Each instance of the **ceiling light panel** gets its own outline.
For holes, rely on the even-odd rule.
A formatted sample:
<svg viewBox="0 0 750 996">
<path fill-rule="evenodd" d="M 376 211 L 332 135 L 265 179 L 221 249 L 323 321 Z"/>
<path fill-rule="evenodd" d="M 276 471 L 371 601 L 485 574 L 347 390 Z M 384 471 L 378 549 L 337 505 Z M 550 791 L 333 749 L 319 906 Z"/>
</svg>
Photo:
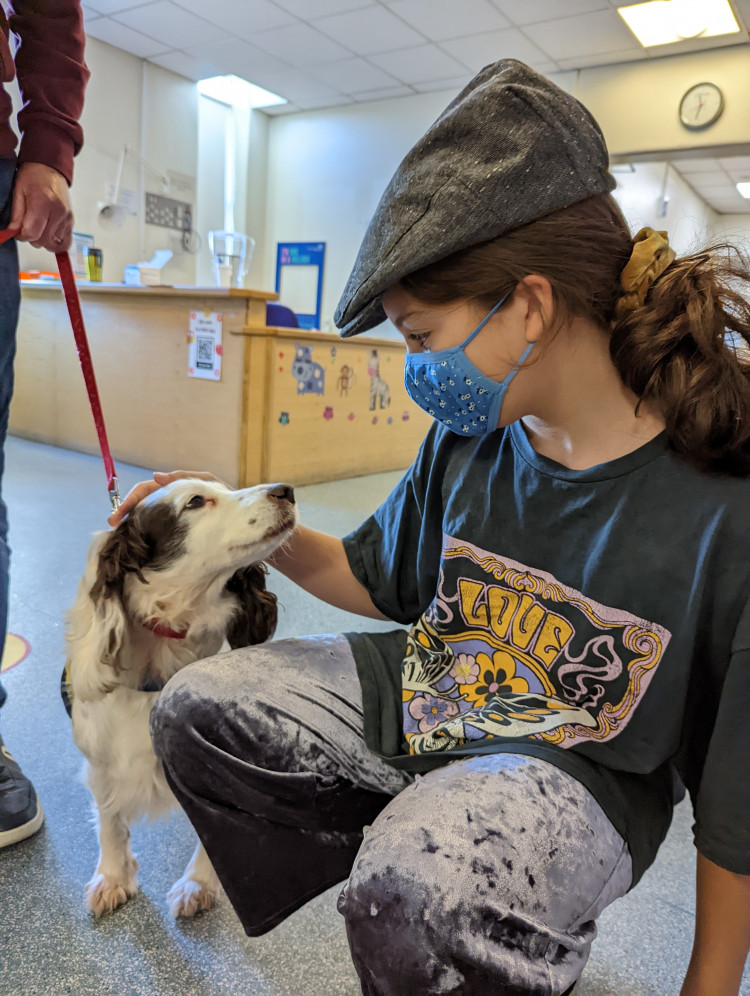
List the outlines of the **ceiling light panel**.
<svg viewBox="0 0 750 996">
<path fill-rule="evenodd" d="M 649 2 L 619 7 L 617 12 L 644 48 L 683 42 L 687 40 L 736 34 L 740 29 L 728 0 L 649 0 Z"/>
</svg>

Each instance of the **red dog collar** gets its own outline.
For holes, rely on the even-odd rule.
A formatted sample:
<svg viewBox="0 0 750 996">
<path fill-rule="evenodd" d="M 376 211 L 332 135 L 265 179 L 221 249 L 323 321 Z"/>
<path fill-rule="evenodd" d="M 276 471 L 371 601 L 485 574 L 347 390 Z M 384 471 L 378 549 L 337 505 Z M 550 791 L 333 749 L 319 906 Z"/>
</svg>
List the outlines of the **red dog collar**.
<svg viewBox="0 0 750 996">
<path fill-rule="evenodd" d="M 156 635 L 161 637 L 177 639 L 184 639 L 187 635 L 188 630 L 186 628 L 184 631 L 178 632 L 165 625 L 159 623 L 155 621 L 149 621 L 144 623 L 144 626 Z"/>
</svg>

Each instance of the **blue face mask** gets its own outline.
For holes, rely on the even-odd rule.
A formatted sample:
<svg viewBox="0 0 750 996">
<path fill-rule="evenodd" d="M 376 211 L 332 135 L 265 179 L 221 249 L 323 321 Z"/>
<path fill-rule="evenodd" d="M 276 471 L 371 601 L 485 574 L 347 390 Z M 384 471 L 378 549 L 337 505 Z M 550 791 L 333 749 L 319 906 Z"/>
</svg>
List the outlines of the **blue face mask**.
<svg viewBox="0 0 750 996">
<path fill-rule="evenodd" d="M 460 345 L 434 352 L 407 353 L 405 361 L 405 387 L 411 399 L 425 411 L 452 431 L 460 435 L 478 436 L 495 430 L 498 426 L 503 400 L 509 385 L 519 368 L 532 349 L 533 343 L 529 344 L 514 367 L 502 381 L 495 381 L 483 374 L 465 355 L 466 348 L 506 300 L 507 294 L 489 313 L 474 331 Z"/>
</svg>

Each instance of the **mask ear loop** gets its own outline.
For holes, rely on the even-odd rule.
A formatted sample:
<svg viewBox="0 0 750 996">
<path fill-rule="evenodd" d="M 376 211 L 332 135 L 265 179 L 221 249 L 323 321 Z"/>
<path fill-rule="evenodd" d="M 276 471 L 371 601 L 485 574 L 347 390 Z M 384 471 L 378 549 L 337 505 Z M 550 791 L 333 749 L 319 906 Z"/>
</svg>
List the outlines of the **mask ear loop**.
<svg viewBox="0 0 750 996">
<path fill-rule="evenodd" d="M 462 350 L 471 343 L 478 333 L 484 328 L 487 323 L 509 297 L 511 292 L 509 291 L 492 309 L 472 333 L 462 342 L 458 348 Z"/>
</svg>

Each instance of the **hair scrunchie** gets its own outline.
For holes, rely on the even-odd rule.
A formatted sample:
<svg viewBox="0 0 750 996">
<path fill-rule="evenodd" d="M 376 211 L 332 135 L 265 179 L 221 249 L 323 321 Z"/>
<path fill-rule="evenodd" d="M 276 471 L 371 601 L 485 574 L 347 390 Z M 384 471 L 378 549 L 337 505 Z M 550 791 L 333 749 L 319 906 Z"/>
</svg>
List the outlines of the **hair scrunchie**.
<svg viewBox="0 0 750 996">
<path fill-rule="evenodd" d="M 620 280 L 623 293 L 616 304 L 616 317 L 620 318 L 629 311 L 643 306 L 650 287 L 676 258 L 676 252 L 669 246 L 667 231 L 656 231 L 649 227 L 644 227 L 634 236 L 631 257 L 623 269 Z"/>
</svg>

